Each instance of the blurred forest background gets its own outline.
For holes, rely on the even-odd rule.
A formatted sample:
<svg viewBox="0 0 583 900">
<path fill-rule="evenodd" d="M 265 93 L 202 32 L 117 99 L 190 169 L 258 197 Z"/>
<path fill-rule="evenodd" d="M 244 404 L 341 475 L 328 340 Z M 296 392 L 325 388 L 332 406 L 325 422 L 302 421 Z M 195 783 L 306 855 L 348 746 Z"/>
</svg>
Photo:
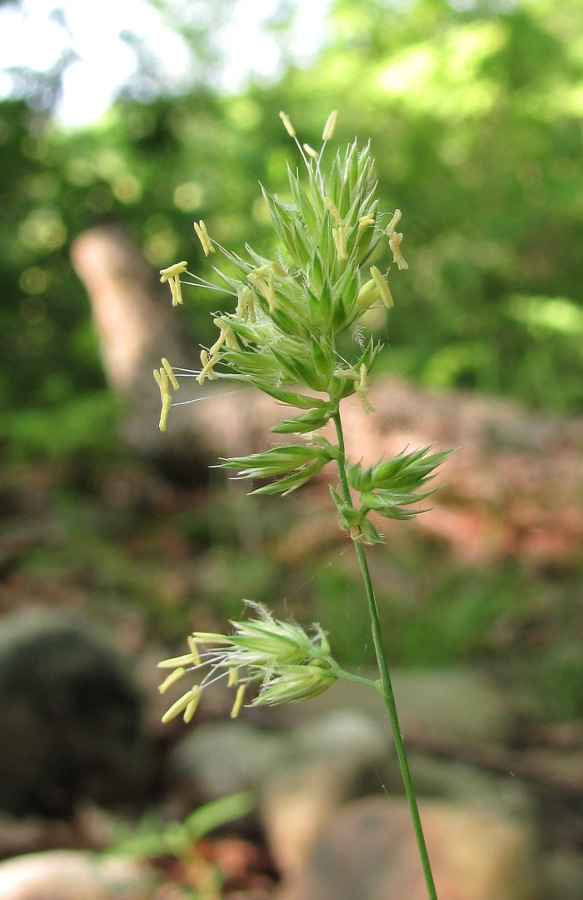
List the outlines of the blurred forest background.
<svg viewBox="0 0 583 900">
<path fill-rule="evenodd" d="M 132 70 L 101 120 L 82 127 L 67 127 L 57 116 L 64 89 L 82 51 L 74 44 L 65 5 L 45 3 L 49 25 L 65 36 L 61 53 L 44 68 L 25 63 L 2 70 L 0 113 L 0 448 L 4 501 L 19 529 L 4 537 L 2 605 L 9 610 L 23 600 L 85 603 L 114 618 L 130 608 L 161 642 L 180 638 L 201 602 L 209 619 L 240 611 L 240 590 L 260 600 L 290 594 L 289 567 L 269 554 L 269 533 L 285 529 L 283 501 L 232 511 L 242 499 L 226 491 L 219 476 L 211 475 L 212 502 L 197 488 L 174 489 L 131 456 L 117 436 L 123 411 L 105 381 L 87 295 L 70 262 L 70 246 L 77 236 L 96 224 L 120 224 L 155 271 L 181 258 L 203 277 L 210 271 L 192 234 L 192 220 L 204 218 L 213 237 L 236 250 L 246 241 L 267 251 L 271 237 L 257 182 L 276 192 L 284 186 L 286 160 L 295 154 L 277 114 L 287 111 L 303 140 L 317 146 L 329 110 L 339 108 L 338 143 L 371 137 L 384 209 L 402 208 L 408 272 L 393 285 L 397 305 L 390 318 L 384 370 L 432 390 L 462 389 L 512 400 L 562 421 L 583 413 L 583 4 L 576 0 L 329 0 L 315 47 L 305 12 L 297 31 L 298 4 L 283 0 L 266 10 L 261 27 L 275 54 L 273 74 L 253 73 L 233 88 L 223 84 L 234 45 L 223 40 L 225 25 L 252 5 L 241 0 L 143 0 L 188 61 L 180 78 L 169 76 L 162 49 L 150 47 L 137 25 L 119 36 L 133 59 Z M 583 711 L 583 665 L 580 652 L 580 560 L 538 567 L 509 558 L 474 566 L 445 557 L 428 538 L 392 561 L 400 575 L 386 579 L 385 611 L 391 651 L 397 662 L 421 666 L 514 655 L 516 641 L 535 674 L 552 715 L 573 717 Z M 321 557 L 295 585 L 324 621 L 352 592 L 350 572 L 321 566 Z M 218 299 L 188 292 L 181 323 L 191 336 L 193 366 L 213 327 L 210 315 Z M 264 51 L 241 38 L 235 52 L 251 64 Z M 23 16 L 32 4 L 3 1 L 0 16 Z M 356 627 L 350 622 L 341 649 L 349 656 Z M 540 646 L 547 650 L 547 668 L 540 672 Z M 456 467 L 451 463 L 447 481 L 455 483 Z"/>
</svg>

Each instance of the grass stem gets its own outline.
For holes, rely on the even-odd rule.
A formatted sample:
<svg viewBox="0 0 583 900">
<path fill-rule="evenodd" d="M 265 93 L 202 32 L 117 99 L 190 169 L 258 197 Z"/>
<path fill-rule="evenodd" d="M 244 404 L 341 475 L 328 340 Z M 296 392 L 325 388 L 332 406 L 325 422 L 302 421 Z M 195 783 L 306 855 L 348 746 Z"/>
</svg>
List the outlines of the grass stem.
<svg viewBox="0 0 583 900">
<path fill-rule="evenodd" d="M 383 695 L 388 713 L 393 737 L 416 838 L 428 894 L 429 900 L 438 900 L 418 807 L 416 796 L 411 776 L 405 747 L 400 727 L 397 709 L 389 670 L 383 643 L 377 602 L 371 577 L 364 544 L 354 540 L 354 546 L 364 585 L 370 616 L 372 637 L 380 676 L 381 691 Z M 338 446 L 338 470 L 343 498 L 347 504 L 353 505 L 347 474 L 344 435 L 340 413 L 338 410 L 333 417 L 336 430 Z"/>
</svg>

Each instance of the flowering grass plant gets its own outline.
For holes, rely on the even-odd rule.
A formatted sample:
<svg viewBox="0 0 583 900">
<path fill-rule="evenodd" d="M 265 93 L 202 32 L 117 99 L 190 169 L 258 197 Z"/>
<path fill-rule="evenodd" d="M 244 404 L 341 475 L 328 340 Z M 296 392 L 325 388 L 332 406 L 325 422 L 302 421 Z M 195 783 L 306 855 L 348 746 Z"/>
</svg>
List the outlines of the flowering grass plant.
<svg viewBox="0 0 583 900">
<path fill-rule="evenodd" d="M 337 481 L 329 489 L 339 515 L 339 526 L 353 542 L 363 579 L 379 673 L 377 682 L 343 671 L 332 657 L 327 635 L 318 624 L 310 635 L 296 624 L 275 619 L 263 606 L 247 601 L 252 616 L 232 623 L 231 635 L 197 632 L 188 637 L 189 653 L 160 663 L 161 668 L 172 670 L 159 689 L 164 691 L 178 680 L 193 675 L 195 682 L 165 714 L 165 721 L 182 714 L 186 723 L 192 719 L 203 689 L 222 677 L 236 690 L 231 716 L 236 716 L 253 686 L 252 705 L 296 702 L 319 694 L 340 677 L 369 684 L 382 692 L 388 712 L 430 898 L 436 894 L 383 647 L 377 604 L 367 562 L 366 545 L 384 541 L 377 524 L 379 518 L 407 520 L 423 511 L 417 504 L 434 492 L 433 473 L 450 452 L 432 452 L 431 446 L 402 453 L 368 466 L 347 459 L 341 413 L 341 401 L 355 394 L 367 414 L 374 412 L 368 396 L 371 370 L 383 345 L 365 336 L 360 319 L 372 306 L 394 306 L 386 272 L 370 262 L 373 254 L 385 247 L 398 271 L 408 268 L 401 249 L 400 210 L 385 215 L 379 208 L 370 146 L 352 143 L 328 160 L 327 146 L 334 133 L 337 115 L 334 111 L 325 124 L 320 151 L 300 142 L 288 117 L 281 112 L 282 123 L 296 144 L 306 170 L 303 178 L 288 165 L 289 195 L 284 199 L 263 189 L 278 247 L 273 256 L 265 257 L 246 245 L 244 258 L 223 247 L 210 236 L 203 220 L 193 225 L 206 257 L 222 256 L 225 266 L 212 266 L 218 281 L 209 282 L 188 271 L 184 260 L 161 271 L 161 281 L 170 285 L 173 306 L 181 304 L 183 285 L 213 290 L 231 297 L 231 311 L 215 313 L 213 319 L 219 335 L 211 346 L 201 348 L 199 370 L 174 370 L 166 358 L 154 375 L 160 388 L 162 404 L 160 427 L 163 431 L 181 376 L 195 376 L 199 383 L 221 379 L 258 388 L 287 408 L 283 419 L 270 430 L 286 440 L 262 452 L 221 460 L 220 465 L 236 472 L 235 477 L 253 482 L 252 494 L 288 494 L 309 481 L 329 463 L 336 465 Z M 335 438 L 331 439 L 320 432 L 331 422 Z"/>
</svg>

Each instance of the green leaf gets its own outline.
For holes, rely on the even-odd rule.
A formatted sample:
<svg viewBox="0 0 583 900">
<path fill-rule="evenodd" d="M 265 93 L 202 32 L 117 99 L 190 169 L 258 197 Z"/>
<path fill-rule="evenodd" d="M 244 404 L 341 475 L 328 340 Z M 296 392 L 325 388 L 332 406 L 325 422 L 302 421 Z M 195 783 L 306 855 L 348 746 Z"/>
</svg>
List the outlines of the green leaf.
<svg viewBox="0 0 583 900">
<path fill-rule="evenodd" d="M 292 381 L 302 384 L 316 391 L 323 392 L 326 388 L 326 379 L 316 373 L 310 364 L 309 358 L 304 364 L 300 351 L 293 358 L 290 353 L 280 350 L 278 346 L 271 346 L 270 351 L 280 365 L 283 370 L 285 370 Z"/>
<path fill-rule="evenodd" d="M 308 481 L 323 468 L 327 461 L 326 459 L 317 459 L 311 463 L 280 479 L 271 483 L 258 488 L 251 492 L 254 495 L 271 495 L 279 493 L 288 493 L 296 489 L 304 484 Z"/>
<path fill-rule="evenodd" d="M 328 401 L 324 399 L 287 390 L 279 388 L 273 385 L 263 382 L 255 381 L 254 386 L 265 393 L 284 404 L 306 410 L 313 409 L 324 409 L 328 406 Z"/>
<path fill-rule="evenodd" d="M 277 362 L 272 356 L 254 348 L 244 350 L 230 350 L 224 351 L 221 355 L 221 362 L 227 365 L 237 372 L 252 376 L 252 379 L 258 378 L 260 379 L 271 378 L 275 379 L 281 377 L 281 369 Z"/>
<path fill-rule="evenodd" d="M 429 475 L 453 452 L 449 450 L 426 456 L 432 445 L 408 453 L 402 452 L 386 462 L 381 461 L 374 465 L 363 469 L 358 463 L 351 466 L 348 471 L 349 484 L 356 490 L 363 491 L 375 489 L 405 493 L 410 493 L 420 488 L 435 476 Z"/>
<path fill-rule="evenodd" d="M 319 332 L 311 335 L 310 342 L 310 350 L 316 371 L 321 376 L 328 382 L 335 368 L 336 360 L 334 349 L 327 334 Z"/>
<path fill-rule="evenodd" d="M 285 229 L 290 228 L 295 210 L 290 205 L 282 203 L 280 200 L 261 186 L 262 193 L 268 209 L 272 223 L 279 237 L 285 240 Z"/>
<path fill-rule="evenodd" d="M 311 444 L 291 444 L 275 447 L 263 452 L 241 457 L 233 457 L 220 461 L 221 468 L 235 468 L 240 470 L 237 477 L 244 479 L 272 477 L 278 475 L 292 472 L 300 467 L 321 460 L 323 465 L 331 459 L 325 447 L 321 445 Z"/>
<path fill-rule="evenodd" d="M 356 140 L 349 147 L 345 163 L 345 169 L 350 193 L 353 193 L 357 185 L 357 181 L 359 173 L 359 163 Z"/>
<path fill-rule="evenodd" d="M 398 519 L 408 519 L 425 511 L 424 509 L 406 510 L 401 507 L 420 502 L 435 492 L 437 488 L 431 490 L 416 494 L 406 493 L 400 494 L 388 491 L 363 492 L 361 496 L 362 508 L 367 511 L 373 510 L 385 518 Z"/>
<path fill-rule="evenodd" d="M 311 286 L 311 290 L 317 295 L 318 295 L 324 284 L 326 278 L 326 274 L 322 260 L 319 251 L 316 249 L 309 271 L 309 282 Z"/>
<path fill-rule="evenodd" d="M 306 226 L 308 233 L 313 233 L 318 226 L 318 219 L 311 200 L 304 191 L 297 176 L 292 171 L 288 163 L 287 165 L 289 182 L 291 191 L 299 212 Z"/>
<path fill-rule="evenodd" d="M 347 467 L 347 475 L 350 486 L 359 491 L 370 491 L 374 487 L 373 470 L 372 466 L 362 469 L 360 463 L 356 463 Z"/>
<path fill-rule="evenodd" d="M 379 543 L 385 543 L 384 539 L 374 524 L 368 518 L 364 518 L 360 521 L 359 525 L 364 543 L 368 544 Z"/>
<path fill-rule="evenodd" d="M 361 526 L 366 514 L 359 509 L 355 508 L 352 504 L 345 501 L 331 485 L 329 485 L 330 493 L 341 517 L 339 524 L 343 530 L 349 530 L 355 526 Z"/>
<path fill-rule="evenodd" d="M 325 427 L 334 411 L 334 405 L 321 410 L 315 410 L 290 419 L 284 419 L 276 425 L 271 427 L 270 431 L 274 433 L 289 433 L 304 434 Z"/>
</svg>

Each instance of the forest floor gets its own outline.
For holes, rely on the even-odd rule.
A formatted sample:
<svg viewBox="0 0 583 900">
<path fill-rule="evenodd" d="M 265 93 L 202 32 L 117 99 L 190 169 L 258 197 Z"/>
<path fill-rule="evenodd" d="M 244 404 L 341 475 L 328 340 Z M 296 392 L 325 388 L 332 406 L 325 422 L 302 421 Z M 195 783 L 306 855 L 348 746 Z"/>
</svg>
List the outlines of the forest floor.
<svg viewBox="0 0 583 900">
<path fill-rule="evenodd" d="M 154 693 L 157 675 L 151 661 L 178 649 L 190 629 L 224 629 L 226 620 L 241 613 L 241 596 L 268 603 L 277 616 L 290 615 L 304 623 L 334 621 L 334 644 L 341 663 L 363 665 L 373 660 L 363 654 L 367 625 L 348 607 L 359 587 L 356 570 L 329 506 L 327 487 L 320 483 L 287 499 L 256 500 L 214 470 L 203 483 L 176 484 L 151 466 L 121 452 L 116 460 L 86 464 L 82 458 L 5 465 L 0 477 L 0 615 L 42 608 L 70 608 L 84 611 L 109 629 L 119 645 L 149 671 L 142 680 Z M 426 669 L 462 664 L 483 668 L 525 696 L 528 712 L 520 740 L 512 750 L 512 766 L 521 766 L 568 828 L 555 839 L 583 849 L 583 769 L 569 765 L 556 768 L 556 752 L 568 752 L 580 762 L 583 752 L 583 635 L 581 450 L 583 435 L 580 420 L 557 427 L 555 420 L 516 419 L 502 404 L 500 417 L 490 416 L 487 437 L 496 450 L 489 454 L 484 428 L 479 441 L 469 442 L 456 470 L 452 463 L 435 509 L 405 527 L 393 522 L 387 530 L 388 548 L 374 548 L 371 558 L 390 658 L 399 666 Z M 189 875 L 183 862 L 159 859 L 169 879 L 193 880 L 216 865 L 230 872 L 239 896 L 264 896 L 275 876 L 263 846 L 235 835 L 199 842 Z M 151 722 L 162 755 L 177 734 Z M 491 757 L 472 761 L 489 770 L 509 765 L 509 757 Z M 87 844 L 87 838 L 69 832 L 69 846 Z M 452 750 L 437 745 L 429 749 L 439 756 Z"/>
</svg>

